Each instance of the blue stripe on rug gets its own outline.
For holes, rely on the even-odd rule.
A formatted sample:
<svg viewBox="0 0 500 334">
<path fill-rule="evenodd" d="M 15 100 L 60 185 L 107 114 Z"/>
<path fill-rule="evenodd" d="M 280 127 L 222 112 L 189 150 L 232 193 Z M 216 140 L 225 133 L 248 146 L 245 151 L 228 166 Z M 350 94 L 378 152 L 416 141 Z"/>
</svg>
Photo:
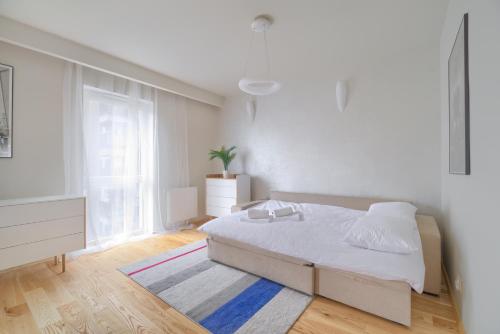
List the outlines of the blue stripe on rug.
<svg viewBox="0 0 500 334">
<path fill-rule="evenodd" d="M 283 289 L 283 285 L 271 281 L 266 279 L 262 278 L 236 296 L 200 322 L 200 324 L 215 334 L 228 334 L 233 333 L 237 330 L 254 315 L 257 311 L 271 300 L 277 294 Z"/>
</svg>

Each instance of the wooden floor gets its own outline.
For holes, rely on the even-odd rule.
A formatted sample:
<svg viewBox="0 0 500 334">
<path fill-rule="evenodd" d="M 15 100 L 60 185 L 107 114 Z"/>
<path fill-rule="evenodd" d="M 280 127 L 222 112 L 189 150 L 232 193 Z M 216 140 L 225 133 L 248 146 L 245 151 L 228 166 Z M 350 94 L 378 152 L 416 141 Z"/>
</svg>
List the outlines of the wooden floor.
<svg viewBox="0 0 500 334">
<path fill-rule="evenodd" d="M 100 253 L 82 256 L 75 260 L 68 262 L 66 272 L 60 274 L 60 267 L 54 265 L 52 261 L 30 265 L 21 268 L 0 273 L 0 333 L 16 334 L 41 333 L 206 333 L 203 329 L 158 299 L 116 270 L 116 268 L 188 243 L 201 239 L 206 236 L 192 229 L 174 234 L 160 236 L 141 241 L 129 243 Z M 377 333 L 457 333 L 456 315 L 449 296 L 447 286 L 443 285 L 441 297 L 413 294 L 412 299 L 412 327 L 408 328 L 321 297 L 316 297 L 290 331 L 290 333 Z M 390 302 L 381 299 L 380 303 Z"/>
</svg>

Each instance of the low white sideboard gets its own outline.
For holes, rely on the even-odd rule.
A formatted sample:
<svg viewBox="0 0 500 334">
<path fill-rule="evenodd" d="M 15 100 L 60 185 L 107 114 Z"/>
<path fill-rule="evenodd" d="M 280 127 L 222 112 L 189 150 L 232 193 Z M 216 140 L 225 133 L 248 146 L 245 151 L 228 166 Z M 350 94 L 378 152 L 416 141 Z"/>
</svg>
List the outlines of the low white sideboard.
<svg viewBox="0 0 500 334">
<path fill-rule="evenodd" d="M 239 203 L 249 202 L 251 197 L 250 176 L 242 174 L 232 175 L 230 178 L 224 179 L 221 174 L 209 174 L 206 178 L 206 213 L 208 216 L 219 217 L 231 214 L 231 207 Z"/>
<path fill-rule="evenodd" d="M 0 270 L 42 260 L 54 256 L 57 263 L 57 256 L 62 254 L 62 270 L 65 271 L 65 253 L 85 248 L 86 244 L 85 221 L 86 204 L 85 197 L 65 196 L 30 198 L 0 201 Z"/>
</svg>

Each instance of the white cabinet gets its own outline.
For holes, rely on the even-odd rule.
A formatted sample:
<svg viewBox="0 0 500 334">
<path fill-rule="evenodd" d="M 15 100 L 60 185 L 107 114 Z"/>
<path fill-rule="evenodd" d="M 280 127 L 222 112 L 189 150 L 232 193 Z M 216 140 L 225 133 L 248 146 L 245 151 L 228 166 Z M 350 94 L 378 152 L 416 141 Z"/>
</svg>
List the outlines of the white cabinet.
<svg viewBox="0 0 500 334">
<path fill-rule="evenodd" d="M 231 208 L 234 204 L 249 202 L 250 200 L 250 176 L 246 175 L 235 175 L 228 179 L 224 179 L 218 174 L 214 174 L 212 175 L 207 175 L 206 182 L 206 214 L 210 216 L 218 217 L 231 214 Z"/>
<path fill-rule="evenodd" d="M 0 270 L 44 259 L 52 256 L 63 255 L 63 271 L 64 269 L 64 253 L 85 248 L 85 197 L 55 196 L 47 197 L 0 201 Z"/>
</svg>

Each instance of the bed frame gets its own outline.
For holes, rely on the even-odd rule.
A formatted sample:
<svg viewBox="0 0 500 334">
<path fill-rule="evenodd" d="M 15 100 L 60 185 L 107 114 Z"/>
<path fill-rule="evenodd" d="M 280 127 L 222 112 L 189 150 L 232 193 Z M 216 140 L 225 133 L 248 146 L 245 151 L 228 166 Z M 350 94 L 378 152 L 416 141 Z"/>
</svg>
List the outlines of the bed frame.
<svg viewBox="0 0 500 334">
<path fill-rule="evenodd" d="M 368 276 L 317 265 L 305 260 L 268 251 L 254 246 L 229 239 L 209 235 L 207 239 L 208 245 L 208 255 L 211 259 L 277 282 L 310 295 L 316 294 L 329 298 L 407 326 L 411 326 L 411 288 L 408 283 L 401 281 L 384 280 Z M 441 238 L 436 222 L 432 216 L 418 215 L 416 217 L 422 241 L 424 260 L 426 270 L 424 291 L 433 294 L 439 294 L 441 283 Z M 361 210 L 367 210 L 372 203 L 384 201 L 375 199 L 272 191 L 270 199 L 294 202 L 334 205 Z M 261 202 L 261 200 L 234 206 L 233 212 L 244 210 Z"/>
</svg>

